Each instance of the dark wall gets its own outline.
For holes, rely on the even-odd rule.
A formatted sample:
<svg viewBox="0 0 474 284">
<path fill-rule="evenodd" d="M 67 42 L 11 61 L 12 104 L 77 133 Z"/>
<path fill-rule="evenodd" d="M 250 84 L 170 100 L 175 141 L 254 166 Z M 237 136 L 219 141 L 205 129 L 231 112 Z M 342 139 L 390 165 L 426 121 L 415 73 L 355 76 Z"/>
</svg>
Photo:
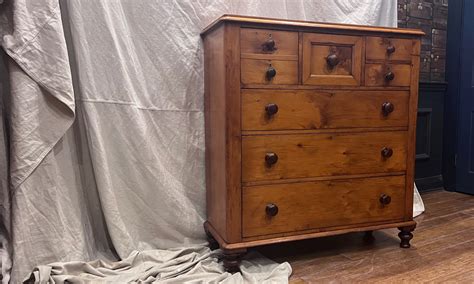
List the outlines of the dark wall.
<svg viewBox="0 0 474 284">
<path fill-rule="evenodd" d="M 426 34 L 422 39 L 420 73 L 420 82 L 445 82 L 446 45 L 447 37 L 448 0 L 432 0 L 428 1 L 398 0 L 398 26 L 401 27 L 415 28 L 423 30 Z"/>
<path fill-rule="evenodd" d="M 426 34 L 422 39 L 422 45 L 420 71 L 419 104 L 417 126 L 416 157 L 415 176 L 417 186 L 421 191 L 441 187 L 443 183 L 442 173 L 443 151 L 443 114 L 447 85 L 445 77 L 448 9 L 448 0 L 432 0 L 426 1 L 398 0 L 398 26 L 402 27 L 422 29 Z"/>
</svg>

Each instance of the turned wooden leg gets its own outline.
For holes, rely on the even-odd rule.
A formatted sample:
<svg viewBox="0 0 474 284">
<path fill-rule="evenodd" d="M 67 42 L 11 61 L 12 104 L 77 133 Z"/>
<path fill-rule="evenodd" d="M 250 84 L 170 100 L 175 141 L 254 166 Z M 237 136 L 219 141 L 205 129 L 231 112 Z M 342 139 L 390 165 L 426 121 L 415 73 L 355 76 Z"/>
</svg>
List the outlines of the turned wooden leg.
<svg viewBox="0 0 474 284">
<path fill-rule="evenodd" d="M 413 237 L 412 230 L 413 232 L 416 226 L 414 224 L 413 226 L 401 227 L 397 228 L 401 231 L 400 232 L 398 235 L 401 240 L 400 245 L 401 248 L 410 248 L 410 241 Z"/>
<path fill-rule="evenodd" d="M 219 248 L 219 244 L 218 243 L 209 231 L 205 228 L 205 232 L 207 237 L 208 245 L 211 250 L 214 250 Z"/>
<path fill-rule="evenodd" d="M 232 273 L 238 272 L 240 271 L 239 267 L 242 256 L 246 253 L 246 249 L 232 250 L 227 250 L 223 249 L 223 264 L 226 271 Z"/>
<path fill-rule="evenodd" d="M 363 240 L 365 241 L 363 242 L 372 242 L 376 239 L 375 238 L 373 235 L 373 231 L 366 231 L 364 234 Z"/>
</svg>

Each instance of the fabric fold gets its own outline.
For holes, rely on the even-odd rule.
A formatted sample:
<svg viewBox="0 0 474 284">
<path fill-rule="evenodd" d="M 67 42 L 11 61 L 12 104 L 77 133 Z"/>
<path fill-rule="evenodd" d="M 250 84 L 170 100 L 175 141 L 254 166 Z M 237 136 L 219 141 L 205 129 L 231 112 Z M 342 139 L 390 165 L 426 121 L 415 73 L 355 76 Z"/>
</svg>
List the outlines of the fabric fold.
<svg viewBox="0 0 474 284">
<path fill-rule="evenodd" d="M 54 250 L 49 247 L 35 247 L 45 243 L 41 228 L 46 228 L 53 215 L 43 216 L 48 214 L 40 208 L 42 204 L 36 204 L 40 199 L 33 200 L 39 196 L 44 197 L 50 187 L 47 182 L 56 178 L 53 171 L 45 175 L 43 170 L 38 172 L 44 175 L 38 179 L 29 179 L 71 126 L 75 118 L 75 102 L 69 61 L 61 17 L 59 2 L 55 0 L 40 0 L 36 1 L 16 0 L 3 3 L 0 12 L 0 43 L 7 55 L 9 82 L 10 89 L 4 96 L 9 145 L 8 151 L 9 167 L 8 196 L 3 194 L 1 198 L 11 198 L 11 212 L 2 212 L 2 223 L 7 225 L 11 223 L 11 245 L 13 249 L 13 273 L 12 282 L 17 282 L 19 277 L 24 277 L 27 269 L 31 269 L 31 264 L 45 256 L 40 253 L 40 257 L 32 255 L 36 252 L 47 252 L 51 255 Z M 3 199 L 1 203 L 10 205 L 10 200 Z M 45 225 L 37 220 L 49 220 Z M 4 271 L 4 279 L 9 276 Z M 44 168 L 51 169 L 50 164 Z M 53 205 L 55 197 L 51 197 Z M 25 182 L 29 184 L 22 187 Z"/>
<path fill-rule="evenodd" d="M 53 263 L 36 267 L 27 279 L 40 283 L 226 283 L 230 284 L 247 283 L 288 283 L 288 279 L 292 272 L 291 266 L 286 262 L 279 264 L 267 259 L 255 252 L 248 254 L 242 262 L 241 273 L 232 274 L 225 272 L 221 262 L 217 262 L 221 254 L 221 250 L 211 251 L 206 247 L 189 247 L 164 250 L 154 250 L 134 251 L 127 257 L 120 261 L 115 262 L 101 261 L 94 261 L 88 262 L 78 261 L 63 263 Z"/>
<path fill-rule="evenodd" d="M 8 111 L 11 132 L 10 137 L 11 164 L 10 168 L 11 184 L 15 190 L 34 170 L 72 124 L 75 116 L 75 101 L 68 55 L 64 34 L 59 3 L 57 0 L 42 0 L 38 1 L 18 0 L 9 3 L 13 18 L 10 27 L 4 27 L 2 46 L 11 59 L 9 63 L 11 93 Z"/>
</svg>

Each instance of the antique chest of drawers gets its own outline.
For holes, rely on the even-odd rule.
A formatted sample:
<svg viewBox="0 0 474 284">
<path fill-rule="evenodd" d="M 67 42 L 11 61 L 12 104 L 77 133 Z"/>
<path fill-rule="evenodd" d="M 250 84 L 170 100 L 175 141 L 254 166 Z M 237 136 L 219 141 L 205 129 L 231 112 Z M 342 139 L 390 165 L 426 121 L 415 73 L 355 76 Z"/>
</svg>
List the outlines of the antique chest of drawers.
<svg viewBox="0 0 474 284">
<path fill-rule="evenodd" d="M 237 269 L 239 256 L 249 247 L 357 231 L 365 232 L 397 226 L 400 230 L 401 247 L 407 248 L 416 224 L 412 218 L 415 144 L 421 31 L 416 30 L 319 23 L 224 15 L 204 30 L 202 36 L 204 42 L 207 212 L 208 218 L 204 226 L 211 242 L 216 242 L 224 251 L 224 265 L 230 272 Z"/>
</svg>

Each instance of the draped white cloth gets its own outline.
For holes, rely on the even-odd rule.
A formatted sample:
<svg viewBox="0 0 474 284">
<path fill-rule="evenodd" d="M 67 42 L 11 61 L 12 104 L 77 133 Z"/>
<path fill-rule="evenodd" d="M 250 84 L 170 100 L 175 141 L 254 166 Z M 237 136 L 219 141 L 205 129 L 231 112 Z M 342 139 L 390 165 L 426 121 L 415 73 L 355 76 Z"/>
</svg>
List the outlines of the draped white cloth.
<svg viewBox="0 0 474 284">
<path fill-rule="evenodd" d="M 133 1 L 129 0 L 96 1 L 74 0 L 59 2 L 55 0 L 15 0 L 4 3 L 0 18 L 3 38 L 2 45 L 9 57 L 9 74 L 11 90 L 4 102 L 10 131 L 9 139 L 11 218 L 9 209 L 3 216 L 12 221 L 11 232 L 14 251 L 12 277 L 14 283 L 24 279 L 35 268 L 34 279 L 63 281 L 67 278 L 79 282 L 93 276 L 108 280 L 107 275 L 119 273 L 113 269 L 122 266 L 109 261 L 133 258 L 138 252 L 152 255 L 157 262 L 174 260 L 152 250 L 203 245 L 205 241 L 202 225 L 205 219 L 203 80 L 203 54 L 199 32 L 211 21 L 225 13 L 307 20 L 389 26 L 396 26 L 396 0 L 311 0 L 236 1 L 226 0 Z M 292 269 L 286 264 L 278 265 L 256 258 L 254 267 L 243 267 L 243 277 L 211 278 L 230 282 L 249 281 L 286 281 Z M 222 273 L 222 268 L 205 249 L 183 250 L 192 265 L 183 263 L 183 275 L 210 280 L 208 273 Z M 108 271 L 103 277 L 88 270 L 85 262 L 73 267 L 71 261 L 90 261 L 96 259 L 105 260 L 93 263 Z M 197 270 L 193 255 L 207 260 L 204 270 Z M 150 281 L 159 280 L 163 273 L 157 269 Z M 3 173 L 1 186 L 6 187 L 8 178 Z M 131 264 L 128 271 L 139 271 Z M 200 272 L 190 276 L 189 270 Z M 139 277 L 119 279 L 143 279 Z"/>
</svg>

